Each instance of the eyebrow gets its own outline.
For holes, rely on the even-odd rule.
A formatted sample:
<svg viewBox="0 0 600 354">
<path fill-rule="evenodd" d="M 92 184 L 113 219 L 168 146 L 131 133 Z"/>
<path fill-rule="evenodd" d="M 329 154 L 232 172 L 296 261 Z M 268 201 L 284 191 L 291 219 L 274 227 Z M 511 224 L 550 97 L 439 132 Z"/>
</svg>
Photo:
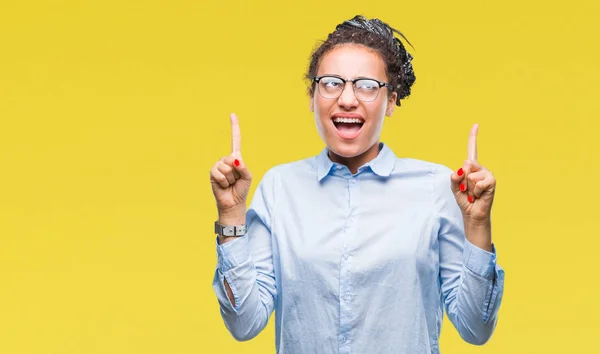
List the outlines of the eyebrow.
<svg viewBox="0 0 600 354">
<path fill-rule="evenodd" d="M 386 79 L 379 79 L 375 77 L 371 76 L 358 76 L 354 78 L 344 78 L 343 76 L 336 74 L 329 74 L 325 73 L 327 74 L 317 75 L 318 76 L 331 76 L 345 79 L 346 80 L 368 79 L 373 79 L 381 81 L 386 81 Z"/>
</svg>

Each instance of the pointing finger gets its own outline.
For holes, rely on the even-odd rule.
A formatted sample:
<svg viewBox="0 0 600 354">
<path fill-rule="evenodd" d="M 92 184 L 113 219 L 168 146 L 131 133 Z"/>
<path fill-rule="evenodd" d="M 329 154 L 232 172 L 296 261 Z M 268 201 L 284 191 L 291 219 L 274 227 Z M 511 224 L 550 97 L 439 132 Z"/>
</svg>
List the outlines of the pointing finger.
<svg viewBox="0 0 600 354">
<path fill-rule="evenodd" d="M 477 161 L 478 156 L 477 155 L 477 142 L 478 124 L 474 124 L 472 128 L 471 129 L 468 141 L 468 160 L 475 161 Z"/>
<path fill-rule="evenodd" d="M 238 119 L 235 113 L 231 113 L 230 116 L 231 125 L 232 133 L 232 152 L 231 154 L 235 156 L 241 156 L 241 136 L 239 124 Z"/>
</svg>

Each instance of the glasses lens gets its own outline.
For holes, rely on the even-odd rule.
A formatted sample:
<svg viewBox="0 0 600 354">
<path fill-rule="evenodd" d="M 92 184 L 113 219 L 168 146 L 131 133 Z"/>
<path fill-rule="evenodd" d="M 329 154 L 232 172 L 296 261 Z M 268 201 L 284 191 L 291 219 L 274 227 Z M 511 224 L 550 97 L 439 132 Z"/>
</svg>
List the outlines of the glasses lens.
<svg viewBox="0 0 600 354">
<path fill-rule="evenodd" d="M 377 81 L 366 79 L 356 81 L 355 86 L 355 93 L 358 100 L 365 101 L 372 101 L 376 99 L 378 95 L 379 89 L 379 85 Z"/>
<path fill-rule="evenodd" d="M 344 82 L 340 78 L 332 77 L 322 77 L 318 84 L 319 93 L 325 98 L 336 98 L 340 95 L 343 90 L 344 86 Z"/>
</svg>

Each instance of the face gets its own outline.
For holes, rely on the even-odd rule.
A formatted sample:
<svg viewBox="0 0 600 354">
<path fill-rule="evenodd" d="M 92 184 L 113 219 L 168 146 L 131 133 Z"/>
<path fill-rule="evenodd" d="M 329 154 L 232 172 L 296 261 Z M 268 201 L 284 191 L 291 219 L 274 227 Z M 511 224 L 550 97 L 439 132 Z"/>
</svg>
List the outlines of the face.
<svg viewBox="0 0 600 354">
<path fill-rule="evenodd" d="M 314 114 L 318 131 L 331 153 L 330 157 L 333 161 L 351 165 L 357 168 L 377 156 L 379 139 L 385 116 L 391 116 L 395 107 L 396 93 L 390 93 L 386 87 L 380 88 L 377 98 L 370 102 L 364 102 L 357 99 L 351 83 L 347 82 L 342 94 L 338 98 L 328 99 L 321 96 L 316 85 L 310 101 L 310 109 Z M 317 71 L 317 76 L 326 75 L 334 75 L 345 79 L 364 78 L 370 78 L 389 83 L 385 70 L 385 63 L 377 52 L 364 46 L 353 44 L 345 44 L 336 47 L 323 56 Z"/>
</svg>

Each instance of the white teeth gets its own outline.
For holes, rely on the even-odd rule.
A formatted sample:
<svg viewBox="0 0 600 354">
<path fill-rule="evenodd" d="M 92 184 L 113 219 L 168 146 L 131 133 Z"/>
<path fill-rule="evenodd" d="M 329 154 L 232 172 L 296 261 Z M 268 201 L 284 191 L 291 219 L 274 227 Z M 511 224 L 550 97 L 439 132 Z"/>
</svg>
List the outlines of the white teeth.
<svg viewBox="0 0 600 354">
<path fill-rule="evenodd" d="M 359 118 L 351 118 L 337 117 L 332 120 L 336 123 L 363 123 L 363 120 Z"/>
</svg>

